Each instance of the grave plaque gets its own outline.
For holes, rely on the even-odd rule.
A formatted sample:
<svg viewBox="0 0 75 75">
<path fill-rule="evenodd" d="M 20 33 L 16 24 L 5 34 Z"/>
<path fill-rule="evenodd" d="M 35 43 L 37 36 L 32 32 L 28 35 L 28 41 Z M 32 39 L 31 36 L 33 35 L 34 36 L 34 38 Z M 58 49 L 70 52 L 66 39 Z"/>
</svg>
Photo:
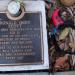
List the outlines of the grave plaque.
<svg viewBox="0 0 75 75">
<path fill-rule="evenodd" d="M 6 15 L 5 13 L 0 13 L 0 65 L 13 65 L 28 64 L 39 64 L 37 63 L 42 64 L 43 62 L 43 54 L 42 50 L 43 51 L 42 32 L 42 28 L 41 17 L 41 13 L 37 12 L 38 13 L 26 13 L 22 19 L 14 21 L 9 19 Z"/>
<path fill-rule="evenodd" d="M 10 0 L 5 1 L 3 0 L 0 3 L 1 4 L 2 4 L 0 8 L 0 71 L 23 71 L 36 70 L 49 69 L 48 51 L 47 35 L 46 22 L 45 8 L 45 4 L 44 1 L 37 1 L 24 0 L 25 6 L 25 14 L 23 14 L 23 16 L 19 19 L 15 20 L 15 19 L 10 17 L 7 12 L 7 7 L 10 1 Z"/>
</svg>

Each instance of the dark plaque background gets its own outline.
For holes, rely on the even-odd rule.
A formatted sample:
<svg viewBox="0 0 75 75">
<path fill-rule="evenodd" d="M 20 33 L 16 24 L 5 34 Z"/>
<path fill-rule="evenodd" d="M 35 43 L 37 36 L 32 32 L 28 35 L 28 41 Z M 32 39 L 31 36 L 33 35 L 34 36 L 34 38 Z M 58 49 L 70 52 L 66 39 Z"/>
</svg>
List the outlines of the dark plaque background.
<svg viewBox="0 0 75 75">
<path fill-rule="evenodd" d="M 8 18 L 5 13 L 0 13 L 0 65 L 13 65 L 28 64 L 42 64 L 43 60 L 42 55 L 43 55 L 42 53 L 43 49 L 42 45 L 43 47 L 42 40 L 42 28 L 41 21 L 41 17 L 40 13 L 26 13 L 24 17 L 20 20 L 16 21 L 13 21 L 9 19 Z"/>
</svg>

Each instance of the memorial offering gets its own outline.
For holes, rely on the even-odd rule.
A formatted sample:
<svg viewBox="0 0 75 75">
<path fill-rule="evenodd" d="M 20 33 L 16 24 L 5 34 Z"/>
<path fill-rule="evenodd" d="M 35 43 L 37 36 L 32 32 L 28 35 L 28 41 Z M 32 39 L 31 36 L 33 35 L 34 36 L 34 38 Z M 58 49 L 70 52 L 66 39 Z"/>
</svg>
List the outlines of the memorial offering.
<svg viewBox="0 0 75 75">
<path fill-rule="evenodd" d="M 22 18 L 25 14 L 25 9 L 24 2 L 20 0 L 13 0 L 15 1 L 11 1 L 8 5 L 7 10 L 7 16 L 12 20 L 18 20 Z"/>
<path fill-rule="evenodd" d="M 74 71 L 75 69 L 75 0 L 47 0 L 46 2 L 45 0 L 46 6 L 46 13 L 47 21 L 48 35 L 49 33 L 48 38 L 49 52 L 50 64 L 50 68 L 51 72 L 54 72 L 52 73 L 57 72 L 70 71 Z"/>
</svg>

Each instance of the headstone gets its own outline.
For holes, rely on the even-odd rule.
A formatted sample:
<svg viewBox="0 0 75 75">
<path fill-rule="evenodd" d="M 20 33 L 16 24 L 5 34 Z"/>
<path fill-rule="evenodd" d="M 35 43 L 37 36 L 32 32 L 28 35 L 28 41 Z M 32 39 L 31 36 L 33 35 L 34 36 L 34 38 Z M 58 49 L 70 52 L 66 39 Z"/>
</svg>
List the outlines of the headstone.
<svg viewBox="0 0 75 75">
<path fill-rule="evenodd" d="M 32 70 L 40 70 L 49 69 L 48 51 L 47 35 L 46 24 L 45 7 L 45 3 L 42 1 L 24 1 L 25 5 L 25 10 L 26 10 L 24 15 L 21 19 L 17 20 L 12 20 L 8 17 L 6 12 L 7 8 L 7 7 L 3 9 L 3 8 L 0 8 L 0 10 L 2 9 L 2 11 L 0 13 L 0 71 L 15 71 Z M 6 1 L 5 6 L 9 5 L 8 4 Z"/>
</svg>

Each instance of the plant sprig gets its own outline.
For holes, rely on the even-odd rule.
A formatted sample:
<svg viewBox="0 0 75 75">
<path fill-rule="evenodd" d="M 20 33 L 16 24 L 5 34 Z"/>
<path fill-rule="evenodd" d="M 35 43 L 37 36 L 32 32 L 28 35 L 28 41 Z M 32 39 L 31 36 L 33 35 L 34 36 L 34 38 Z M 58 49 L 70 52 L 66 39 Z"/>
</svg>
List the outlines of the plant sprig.
<svg viewBox="0 0 75 75">
<path fill-rule="evenodd" d="M 24 5 L 23 0 L 15 0 L 15 1 L 20 3 L 20 5 L 24 7 Z"/>
</svg>

